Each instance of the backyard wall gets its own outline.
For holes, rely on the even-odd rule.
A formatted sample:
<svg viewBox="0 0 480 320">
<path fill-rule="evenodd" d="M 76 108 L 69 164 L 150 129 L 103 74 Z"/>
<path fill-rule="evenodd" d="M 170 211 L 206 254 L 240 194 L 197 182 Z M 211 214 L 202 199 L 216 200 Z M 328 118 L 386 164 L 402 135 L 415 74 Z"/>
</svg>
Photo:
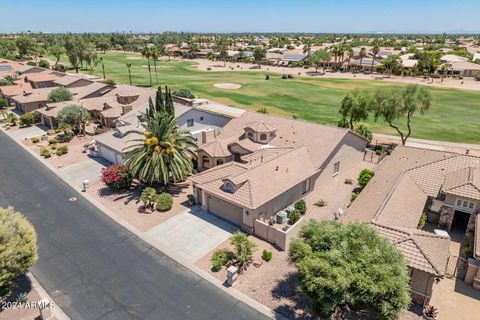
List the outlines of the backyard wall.
<svg viewBox="0 0 480 320">
<path fill-rule="evenodd" d="M 275 244 L 279 249 L 284 250 L 289 247 L 290 240 L 297 236 L 303 222 L 303 218 L 301 218 L 286 231 L 279 230 L 275 226 L 271 226 L 268 224 L 259 220 L 254 220 L 254 227 L 253 231 L 254 235 L 266 240 L 271 243 Z"/>
</svg>

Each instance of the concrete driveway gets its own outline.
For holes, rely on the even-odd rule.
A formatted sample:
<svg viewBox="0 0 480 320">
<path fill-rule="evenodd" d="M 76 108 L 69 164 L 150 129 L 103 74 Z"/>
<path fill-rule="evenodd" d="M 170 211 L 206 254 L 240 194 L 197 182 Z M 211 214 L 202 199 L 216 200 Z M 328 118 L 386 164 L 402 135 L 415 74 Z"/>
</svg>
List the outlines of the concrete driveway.
<svg viewBox="0 0 480 320">
<path fill-rule="evenodd" d="M 183 258 L 194 263 L 229 238 L 238 228 L 233 225 L 202 210 L 199 206 L 190 208 L 146 232 L 152 236 L 159 242 Z"/>
<path fill-rule="evenodd" d="M 88 158 L 82 161 L 59 169 L 62 173 L 66 175 L 69 182 L 81 189 L 83 188 L 83 180 L 89 180 L 90 185 L 99 181 L 100 179 L 100 170 L 111 163 L 103 158 L 97 157 L 96 159 Z"/>
<path fill-rule="evenodd" d="M 33 137 L 39 137 L 46 134 L 47 127 L 39 125 L 33 125 L 33 126 L 22 128 L 21 129 L 15 128 L 10 129 L 8 133 L 14 140 L 19 141 L 32 138 Z"/>
</svg>

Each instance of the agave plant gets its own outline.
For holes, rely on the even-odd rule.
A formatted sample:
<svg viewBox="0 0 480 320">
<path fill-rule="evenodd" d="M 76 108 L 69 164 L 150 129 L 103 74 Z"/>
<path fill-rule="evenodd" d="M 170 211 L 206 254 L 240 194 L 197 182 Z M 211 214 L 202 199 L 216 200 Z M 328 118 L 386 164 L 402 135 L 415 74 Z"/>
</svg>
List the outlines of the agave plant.
<svg viewBox="0 0 480 320">
<path fill-rule="evenodd" d="M 185 180 L 193 171 L 193 161 L 196 157 L 195 151 L 197 146 L 191 134 L 188 130 L 179 130 L 176 118 L 163 112 L 157 112 L 147 116 L 146 122 L 143 124 L 144 132 L 134 131 L 127 132 L 127 134 L 134 133 L 144 136 L 142 138 L 130 140 L 137 143 L 125 149 L 127 156 L 125 163 L 132 175 L 140 181 L 149 185 L 161 184 L 166 186 L 172 182 L 174 183 Z"/>
</svg>

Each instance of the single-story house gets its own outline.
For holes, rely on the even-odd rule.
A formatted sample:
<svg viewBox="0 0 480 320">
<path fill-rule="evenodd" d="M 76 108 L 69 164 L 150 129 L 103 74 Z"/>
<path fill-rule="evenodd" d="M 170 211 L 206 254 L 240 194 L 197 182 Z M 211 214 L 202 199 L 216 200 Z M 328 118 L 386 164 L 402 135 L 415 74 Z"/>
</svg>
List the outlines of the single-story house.
<svg viewBox="0 0 480 320">
<path fill-rule="evenodd" d="M 189 178 L 193 185 L 193 194 L 196 200 L 206 211 L 218 216 L 240 227 L 247 232 L 256 234 L 255 221 L 268 219 L 281 210 L 289 206 L 315 188 L 315 184 L 331 182 L 332 177 L 338 174 L 341 168 L 356 164 L 363 160 L 363 154 L 367 141 L 350 130 L 261 114 L 247 111 L 241 116 L 231 120 L 215 139 L 200 146 L 198 150 L 198 167 L 201 172 Z"/>
<path fill-rule="evenodd" d="M 68 88 L 79 87 L 84 87 L 94 82 L 83 77 L 74 75 L 66 75 L 64 76 L 59 78 L 53 81 L 56 86 L 60 86 Z"/>
<path fill-rule="evenodd" d="M 348 209 L 342 220 L 346 222 L 361 221 L 370 223 L 391 241 L 406 257 L 411 278 L 411 296 L 419 303 L 428 302 L 431 297 L 434 282 L 442 279 L 446 274 L 450 256 L 449 247 L 450 237 L 440 230 L 433 232 L 419 230 L 418 225 L 423 212 L 427 212 L 428 221 L 447 231 L 461 234 L 479 234 L 478 228 L 475 228 L 480 207 L 480 158 L 468 155 L 404 147 L 397 147 L 394 152 L 379 165 L 373 178 Z M 480 282 L 480 271 L 470 280 Z"/>
<path fill-rule="evenodd" d="M 469 59 L 466 57 L 456 55 L 452 54 L 445 54 L 447 55 L 443 55 L 440 59 L 441 61 L 446 63 L 461 62 L 468 62 Z"/>
<path fill-rule="evenodd" d="M 448 69 L 448 75 L 461 75 L 465 77 L 474 77 L 477 75 L 476 74 L 480 73 L 480 64 L 472 63 L 473 62 L 453 62 L 449 63 L 450 65 Z M 440 72 L 442 68 L 442 66 L 441 65 L 439 68 Z"/>
<path fill-rule="evenodd" d="M 25 93 L 30 93 L 34 90 L 33 89 L 30 83 L 22 80 L 20 80 L 15 82 L 15 84 L 7 86 L 0 86 L 0 95 L 4 97 L 7 101 L 8 106 L 9 105 L 14 105 L 14 101 L 11 98 L 18 95 Z"/>
<path fill-rule="evenodd" d="M 28 74 L 24 76 L 25 81 L 27 81 L 31 84 L 34 89 L 42 88 L 46 88 L 53 87 L 57 86 L 55 82 L 58 78 L 59 79 L 66 75 L 62 73 L 52 72 L 48 70 L 43 71 L 45 72 L 41 72 L 32 74 Z"/>
</svg>

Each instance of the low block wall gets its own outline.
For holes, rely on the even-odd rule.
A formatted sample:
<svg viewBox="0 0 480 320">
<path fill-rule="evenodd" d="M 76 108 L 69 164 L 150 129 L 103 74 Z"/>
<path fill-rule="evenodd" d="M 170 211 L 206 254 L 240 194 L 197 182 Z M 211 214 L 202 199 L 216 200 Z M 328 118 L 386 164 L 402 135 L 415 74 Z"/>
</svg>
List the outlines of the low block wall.
<svg viewBox="0 0 480 320">
<path fill-rule="evenodd" d="M 262 221 L 258 220 L 254 220 L 253 234 L 269 242 L 274 244 L 282 250 L 285 250 L 288 246 L 291 239 L 297 236 L 302 224 L 303 218 L 300 218 L 295 224 L 289 227 L 287 231 L 280 230 Z"/>
</svg>

